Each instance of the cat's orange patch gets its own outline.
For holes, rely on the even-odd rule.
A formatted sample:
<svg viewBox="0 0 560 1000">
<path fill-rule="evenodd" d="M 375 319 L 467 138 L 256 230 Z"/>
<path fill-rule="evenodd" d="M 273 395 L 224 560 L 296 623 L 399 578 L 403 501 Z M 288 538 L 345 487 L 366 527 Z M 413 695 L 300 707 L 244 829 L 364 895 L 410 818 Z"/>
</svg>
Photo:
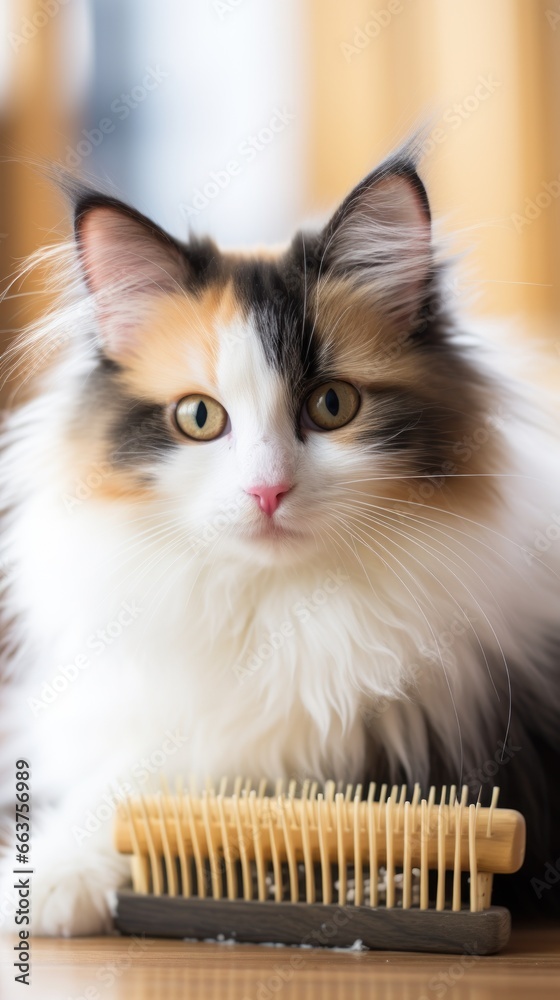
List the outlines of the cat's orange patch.
<svg viewBox="0 0 560 1000">
<path fill-rule="evenodd" d="M 364 384 L 372 382 L 383 384 L 386 380 L 408 384 L 414 383 L 416 371 L 407 354 L 402 348 L 404 339 L 400 336 L 394 320 L 386 316 L 381 309 L 375 309 L 364 293 L 348 281 L 328 279 L 322 282 L 316 296 L 316 308 L 315 335 L 324 348 L 338 373 L 337 377 Z"/>
<path fill-rule="evenodd" d="M 66 509 L 73 513 L 87 508 L 90 503 L 105 501 L 111 503 L 124 501 L 135 504 L 148 502 L 155 494 L 151 482 L 142 482 L 134 469 L 120 468 L 114 464 L 114 446 L 101 435 L 94 437 L 86 435 L 78 438 L 72 436 L 64 443 L 67 467 L 72 470 L 72 474 L 66 483 L 62 496 Z"/>
<path fill-rule="evenodd" d="M 134 337 L 138 348 L 127 356 L 122 378 L 127 390 L 137 399 L 148 399 L 155 402 L 169 403 L 190 392 L 216 393 L 216 369 L 219 353 L 221 332 L 244 313 L 242 307 L 236 299 L 230 282 L 225 285 L 212 285 L 200 295 L 176 294 L 154 299 Z"/>
<path fill-rule="evenodd" d="M 99 488 L 94 491 L 93 495 L 97 500 L 110 502 L 123 501 L 133 504 L 139 504 L 147 502 L 155 497 L 154 488 L 150 485 L 140 486 L 131 474 L 126 474 L 119 470 L 113 470 L 110 476 L 100 484 Z"/>
</svg>

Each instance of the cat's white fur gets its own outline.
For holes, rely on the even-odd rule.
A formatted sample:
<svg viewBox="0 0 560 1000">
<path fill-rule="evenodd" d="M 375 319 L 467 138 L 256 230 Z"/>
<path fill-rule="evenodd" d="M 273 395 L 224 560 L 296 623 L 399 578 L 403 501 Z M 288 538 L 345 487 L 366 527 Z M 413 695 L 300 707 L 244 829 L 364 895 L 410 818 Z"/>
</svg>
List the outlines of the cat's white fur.
<svg viewBox="0 0 560 1000">
<path fill-rule="evenodd" d="M 282 383 L 265 361 L 260 341 L 250 326 L 222 331 L 219 377 L 221 393 L 236 429 L 236 443 L 186 448 L 157 471 L 162 500 L 151 509 L 96 498 L 96 484 L 79 489 L 69 455 L 65 420 L 74 394 L 86 405 L 90 361 L 73 351 L 37 397 L 11 419 L 3 465 L 4 496 L 16 503 L 5 534 L 4 559 L 11 580 L 9 609 L 15 616 L 13 640 L 22 646 L 3 694 L 4 760 L 29 759 L 33 792 L 33 931 L 46 934 L 84 934 L 108 928 L 107 892 L 125 881 L 129 865 L 111 849 L 112 822 L 118 797 L 133 786 L 145 790 L 159 773 L 210 776 L 327 776 L 351 780 L 361 775 L 369 725 L 395 761 L 426 763 L 426 723 L 439 733 L 459 769 L 461 741 L 476 739 L 471 719 L 491 714 L 496 695 L 479 646 L 496 653 L 492 669 L 505 672 L 508 659 L 534 670 L 534 640 L 558 620 L 558 580 L 545 566 L 560 570 L 560 542 L 551 541 L 546 552 L 534 547 L 534 537 L 560 516 L 558 447 L 547 433 L 520 420 L 498 399 L 480 432 L 478 446 L 499 435 L 505 460 L 501 502 L 484 524 L 427 509 L 422 493 L 410 501 L 410 513 L 431 517 L 410 538 L 406 516 L 369 529 L 369 537 L 350 541 L 352 525 L 332 521 L 333 501 L 351 498 L 349 481 L 384 473 L 382 454 L 376 465 L 357 448 L 341 451 L 323 434 L 304 450 L 295 438 Z M 270 476 L 295 478 L 299 488 L 279 508 L 280 521 L 303 535 L 284 545 L 252 537 L 262 515 L 242 487 Z M 0 908 L 8 927 L 12 859 L 6 857 Z M 13 776 L 9 775 L 2 798 L 10 800 Z"/>
</svg>

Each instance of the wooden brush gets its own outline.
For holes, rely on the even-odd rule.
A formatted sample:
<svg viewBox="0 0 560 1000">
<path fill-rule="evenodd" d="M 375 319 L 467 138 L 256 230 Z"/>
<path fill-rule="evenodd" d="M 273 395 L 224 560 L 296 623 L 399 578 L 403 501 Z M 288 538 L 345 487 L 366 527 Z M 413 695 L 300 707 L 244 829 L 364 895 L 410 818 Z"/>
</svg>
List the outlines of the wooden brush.
<svg viewBox="0 0 560 1000">
<path fill-rule="evenodd" d="M 422 799 L 418 785 L 409 800 L 406 787 L 379 788 L 372 784 L 365 799 L 360 786 L 341 791 L 330 781 L 320 793 L 317 784 L 306 781 L 298 793 L 295 781 L 284 792 L 282 783 L 268 796 L 264 780 L 257 790 L 239 778 L 229 796 L 225 779 L 218 790 L 209 785 L 201 795 L 192 789 L 133 796 L 119 804 L 115 831 L 116 849 L 132 857 L 132 889 L 117 894 L 116 925 L 122 932 L 166 937 L 234 939 L 240 941 L 349 947 L 359 939 L 366 948 L 487 954 L 501 950 L 510 936 L 510 913 L 504 908 L 490 906 L 493 873 L 514 873 L 522 864 L 525 846 L 525 821 L 517 811 L 497 808 L 498 788 L 494 789 L 491 806 L 467 805 L 467 786 L 457 798 L 455 785 Z"/>
</svg>

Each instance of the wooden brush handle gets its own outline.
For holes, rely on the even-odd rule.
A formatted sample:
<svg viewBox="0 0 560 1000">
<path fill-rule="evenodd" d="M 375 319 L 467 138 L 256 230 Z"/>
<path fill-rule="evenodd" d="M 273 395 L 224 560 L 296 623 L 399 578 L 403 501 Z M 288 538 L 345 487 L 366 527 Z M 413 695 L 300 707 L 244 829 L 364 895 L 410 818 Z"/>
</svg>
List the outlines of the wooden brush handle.
<svg viewBox="0 0 560 1000">
<path fill-rule="evenodd" d="M 460 857 L 461 871 L 470 870 L 469 820 L 474 814 L 465 805 L 407 804 L 407 817 L 405 822 L 405 804 L 394 802 L 347 801 L 340 794 L 335 800 L 256 797 L 252 796 L 172 796 L 165 794 L 134 798 L 119 807 L 115 828 L 115 843 L 118 851 L 127 854 L 135 853 L 148 857 L 150 849 L 146 828 L 148 823 L 153 848 L 158 855 L 167 850 L 177 857 L 180 843 L 187 854 L 192 855 L 195 841 L 205 846 L 210 839 L 215 852 L 222 853 L 227 838 L 226 850 L 234 857 L 271 860 L 273 839 L 281 861 L 288 860 L 287 840 L 298 862 L 306 856 L 319 863 L 322 854 L 333 862 L 340 861 L 341 849 L 347 863 L 352 864 L 357 853 L 366 856 L 374 837 L 378 863 L 401 866 L 406 854 L 408 865 L 420 866 L 423 847 L 429 868 L 445 863 L 445 869 L 453 869 Z M 517 871 L 523 862 L 525 847 L 525 820 L 515 810 L 477 807 L 474 828 L 478 872 L 511 873 Z M 164 823 L 166 837 L 161 836 Z"/>
</svg>

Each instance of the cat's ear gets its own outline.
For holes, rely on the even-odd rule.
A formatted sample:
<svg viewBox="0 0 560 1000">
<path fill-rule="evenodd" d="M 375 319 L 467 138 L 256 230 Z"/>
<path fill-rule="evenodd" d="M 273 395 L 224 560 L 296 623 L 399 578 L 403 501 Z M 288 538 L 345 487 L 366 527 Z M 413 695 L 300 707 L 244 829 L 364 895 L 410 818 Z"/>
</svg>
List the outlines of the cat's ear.
<svg viewBox="0 0 560 1000">
<path fill-rule="evenodd" d="M 350 193 L 331 219 L 323 235 L 323 261 L 321 272 L 348 279 L 404 324 L 413 324 L 423 303 L 432 263 L 431 218 L 426 191 L 411 160 L 394 158 L 371 173 Z"/>
<path fill-rule="evenodd" d="M 134 333 L 140 324 L 147 305 L 154 296 L 183 290 L 186 273 L 186 263 L 180 248 L 166 233 L 148 219 L 115 199 L 90 194 L 76 204 L 74 228 L 81 270 L 87 287 L 93 296 L 102 348 L 108 356 L 118 360 L 120 356 L 134 349 Z"/>
</svg>

